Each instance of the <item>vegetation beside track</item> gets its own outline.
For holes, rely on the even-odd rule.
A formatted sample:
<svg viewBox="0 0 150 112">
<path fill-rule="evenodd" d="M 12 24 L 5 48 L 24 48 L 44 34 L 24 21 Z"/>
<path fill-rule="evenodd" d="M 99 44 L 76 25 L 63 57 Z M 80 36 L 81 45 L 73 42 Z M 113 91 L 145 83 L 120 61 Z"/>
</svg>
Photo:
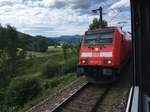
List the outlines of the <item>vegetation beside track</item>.
<svg viewBox="0 0 150 112">
<path fill-rule="evenodd" d="M 7 28 L 0 27 L 0 35 L 4 35 L 0 37 L 0 112 L 16 112 L 18 111 L 23 112 L 32 107 L 32 106 L 37 104 L 44 99 L 53 94 L 58 90 L 66 85 L 72 81 L 76 79 L 75 73 L 75 68 L 77 60 L 77 52 L 74 52 L 78 49 L 70 44 L 69 47 L 65 45 L 65 47 L 49 46 L 47 51 L 45 52 L 26 51 L 25 47 L 20 45 L 16 44 L 20 41 L 14 28 L 10 26 L 6 27 Z"/>
<path fill-rule="evenodd" d="M 16 77 L 12 79 L 8 87 L 7 86 L 8 90 L 4 90 L 3 93 L 7 93 L 8 93 L 6 97 L 4 94 L 2 94 L 2 98 L 4 96 L 8 101 L 5 103 L 12 103 L 8 105 L 1 105 L 0 107 L 3 112 L 7 112 L 10 111 L 14 112 L 18 111 L 23 112 L 35 105 L 46 98 L 50 95 L 54 94 L 55 92 L 66 85 L 72 81 L 76 79 L 75 71 L 76 60 L 77 60 L 76 54 L 72 53 L 67 54 L 70 59 L 66 60 L 64 60 L 63 55 L 61 48 L 59 48 L 49 47 L 49 49 L 46 53 L 42 53 L 32 52 L 32 57 L 31 57 L 24 62 L 24 66 L 22 66 L 18 72 Z M 30 94 L 34 92 L 31 91 L 36 91 L 36 94 Z M 21 96 L 22 93 L 25 96 Z M 53 53 L 50 52 L 53 51 Z M 34 87 L 31 86 L 34 85 Z M 9 110 L 7 109 L 10 108 Z"/>
<path fill-rule="evenodd" d="M 55 94 L 58 90 L 62 89 L 62 88 L 70 83 L 74 80 L 78 78 L 75 76 L 75 73 L 69 73 L 64 75 L 54 77 L 50 79 L 41 79 L 42 91 L 37 97 L 32 100 L 28 101 L 25 105 L 18 110 L 20 112 L 24 112 L 31 108 L 32 107 L 36 105 L 42 101 L 47 98 L 51 95 Z"/>
</svg>

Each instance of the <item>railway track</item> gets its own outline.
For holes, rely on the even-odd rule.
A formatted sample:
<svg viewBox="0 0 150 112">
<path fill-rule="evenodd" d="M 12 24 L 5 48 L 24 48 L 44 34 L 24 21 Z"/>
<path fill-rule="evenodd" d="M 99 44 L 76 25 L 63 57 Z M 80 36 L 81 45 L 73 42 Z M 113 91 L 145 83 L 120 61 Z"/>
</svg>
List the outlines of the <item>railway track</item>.
<svg viewBox="0 0 150 112">
<path fill-rule="evenodd" d="M 108 90 L 108 86 L 99 86 L 93 85 L 88 83 L 85 77 L 81 77 L 81 78 L 73 82 L 62 90 L 61 90 L 53 96 L 50 97 L 45 100 L 39 104 L 35 106 L 29 110 L 27 111 L 30 112 L 94 112 L 94 111 L 96 108 L 98 103 L 102 100 L 104 95 L 105 95 Z"/>
<path fill-rule="evenodd" d="M 125 85 L 122 85 L 119 83 L 111 85 L 93 85 L 88 83 L 85 78 L 81 77 L 83 78 L 76 80 L 78 81 L 73 82 L 65 88 L 57 93 L 53 96 L 48 98 L 44 101 L 38 105 L 30 109 L 28 112 L 125 112 L 127 98 L 128 96 L 128 87 L 122 87 Z"/>
<path fill-rule="evenodd" d="M 26 112 L 51 112 L 53 111 L 65 102 L 71 97 L 87 85 L 88 83 L 85 77 L 81 77 L 70 84 L 63 89 L 59 91 L 54 95 L 49 97 L 45 100 L 43 101 L 39 104 L 33 107 L 29 110 Z"/>
<path fill-rule="evenodd" d="M 97 86 L 89 84 L 87 86 L 80 91 L 79 91 L 67 101 L 63 104 L 61 105 L 52 112 L 95 112 L 95 111 L 97 107 L 97 106 L 101 100 L 102 100 L 109 89 L 109 86 Z"/>
<path fill-rule="evenodd" d="M 103 99 L 99 104 L 96 111 L 94 112 L 125 112 L 126 110 L 128 97 L 129 95 L 129 91 L 131 86 L 132 78 L 132 66 L 130 62 L 128 65 L 128 67 L 127 65 L 121 73 L 121 76 L 119 80 L 117 81 L 119 82 L 113 83 L 113 84 Z"/>
<path fill-rule="evenodd" d="M 129 92 L 129 88 L 124 88 L 117 85 L 113 85 L 115 86 L 112 86 L 103 99 L 99 104 L 97 107 L 96 111 L 94 112 L 125 112 L 127 103 L 128 96 Z"/>
</svg>

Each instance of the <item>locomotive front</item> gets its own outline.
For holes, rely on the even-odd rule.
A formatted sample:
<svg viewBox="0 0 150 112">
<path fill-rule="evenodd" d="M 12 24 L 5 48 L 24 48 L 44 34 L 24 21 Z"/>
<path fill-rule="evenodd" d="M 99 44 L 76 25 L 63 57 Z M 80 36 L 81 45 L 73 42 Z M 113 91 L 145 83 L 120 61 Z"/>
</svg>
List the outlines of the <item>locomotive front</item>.
<svg viewBox="0 0 150 112">
<path fill-rule="evenodd" d="M 105 30 L 91 31 L 87 31 L 84 36 L 82 40 L 82 42 L 80 50 L 79 61 L 77 69 L 77 74 L 80 75 L 85 75 L 92 79 L 100 81 L 109 80 L 113 80 L 116 78 L 113 76 L 114 68 L 114 51 L 113 53 L 114 46 L 113 48 L 114 40 L 114 30 L 112 29 L 107 30 L 103 29 Z"/>
</svg>

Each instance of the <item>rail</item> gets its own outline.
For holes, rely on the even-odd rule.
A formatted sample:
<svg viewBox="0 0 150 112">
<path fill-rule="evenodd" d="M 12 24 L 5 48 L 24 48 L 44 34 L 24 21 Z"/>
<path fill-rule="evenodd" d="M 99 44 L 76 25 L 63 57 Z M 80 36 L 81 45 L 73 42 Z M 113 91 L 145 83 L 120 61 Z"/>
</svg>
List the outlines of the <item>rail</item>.
<svg viewBox="0 0 150 112">
<path fill-rule="evenodd" d="M 90 85 L 88 85 L 84 88 L 76 93 L 69 99 L 53 111 L 51 112 L 61 112 L 59 111 L 68 112 L 95 112 L 95 111 L 97 108 L 99 104 L 102 100 L 106 94 L 109 89 L 109 87 L 108 86 L 100 87 L 89 84 Z"/>
<path fill-rule="evenodd" d="M 29 110 L 26 112 L 43 112 L 48 111 L 52 112 L 53 111 L 61 105 L 73 95 L 81 89 L 88 84 L 88 83 L 85 77 L 80 77 L 80 78 L 74 81 L 63 89 L 59 91 L 54 95 L 49 97 L 45 100 L 43 101 L 39 104 L 33 107 Z"/>
</svg>

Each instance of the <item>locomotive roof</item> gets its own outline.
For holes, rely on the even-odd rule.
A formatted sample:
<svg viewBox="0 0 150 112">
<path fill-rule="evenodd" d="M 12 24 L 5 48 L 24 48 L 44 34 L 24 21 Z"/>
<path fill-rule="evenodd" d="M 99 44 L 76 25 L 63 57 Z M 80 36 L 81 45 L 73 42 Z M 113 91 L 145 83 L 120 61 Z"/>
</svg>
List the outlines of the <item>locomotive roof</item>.
<svg viewBox="0 0 150 112">
<path fill-rule="evenodd" d="M 122 30 L 120 28 L 116 27 L 104 27 L 106 28 L 101 28 L 93 30 L 89 30 L 85 32 L 88 33 L 90 33 L 102 31 L 105 32 L 113 31 L 114 30 L 119 30 L 122 34 Z"/>
</svg>

